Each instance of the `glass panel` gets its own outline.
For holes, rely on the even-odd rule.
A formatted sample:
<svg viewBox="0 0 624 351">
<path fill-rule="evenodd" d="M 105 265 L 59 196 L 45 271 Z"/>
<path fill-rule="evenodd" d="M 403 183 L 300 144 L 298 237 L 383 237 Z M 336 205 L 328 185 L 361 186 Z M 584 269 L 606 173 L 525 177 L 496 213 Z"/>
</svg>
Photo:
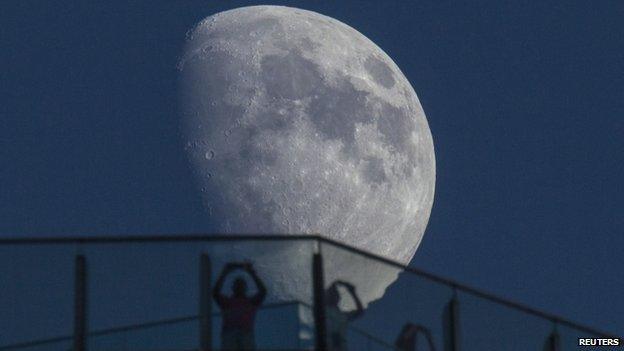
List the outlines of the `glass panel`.
<svg viewBox="0 0 624 351">
<path fill-rule="evenodd" d="M 307 241 L 290 241 L 274 242 L 268 241 L 211 243 L 205 246 L 205 250 L 210 256 L 213 263 L 213 286 L 228 262 L 250 262 L 267 289 L 266 299 L 259 308 L 256 316 L 254 337 L 257 349 L 297 349 L 306 345 L 312 345 L 311 337 L 314 328 L 311 310 L 312 300 L 312 285 L 311 280 L 312 258 L 315 242 Z M 239 277 L 244 279 L 251 295 L 257 292 L 255 284 L 248 274 L 237 268 L 223 281 L 222 294 L 232 297 L 234 280 Z M 219 347 L 225 343 L 221 338 L 222 324 L 222 312 L 215 302 L 213 310 L 216 314 L 213 325 L 214 346 Z"/>
<path fill-rule="evenodd" d="M 197 348 L 197 340 L 198 324 L 197 319 L 193 317 L 180 320 L 175 320 L 152 323 L 148 325 L 136 326 L 99 333 L 95 333 L 89 336 L 89 351 L 104 351 L 113 350 L 117 351 L 158 350 L 191 350 Z"/>
<path fill-rule="evenodd" d="M 201 249 L 201 244 L 177 243 L 150 243 L 139 242 L 135 243 L 117 243 L 86 245 L 81 248 L 81 253 L 87 257 L 89 308 L 89 327 L 91 331 L 141 324 L 160 320 L 193 316 L 198 314 L 199 265 Z"/>
<path fill-rule="evenodd" d="M 199 346 L 200 256 L 206 253 L 210 262 L 210 280 L 213 288 L 228 262 L 237 264 L 222 281 L 220 303 L 216 303 L 210 293 L 213 349 L 218 350 L 229 340 L 247 340 L 252 335 L 257 349 L 308 350 L 314 347 L 315 328 L 312 307 L 312 258 L 318 247 L 323 257 L 328 335 L 328 344 L 346 344 L 350 350 L 396 350 L 402 343 L 420 350 L 444 350 L 450 339 L 451 310 L 455 310 L 459 349 L 466 351 L 498 349 L 513 350 L 547 350 L 554 329 L 561 350 L 578 349 L 578 338 L 600 338 L 591 333 L 560 325 L 555 327 L 551 321 L 461 289 L 455 290 L 441 280 L 425 276 L 351 249 L 311 240 L 237 240 L 178 242 L 137 242 L 96 244 L 0 245 L 0 279 L 4 284 L 0 293 L 0 351 L 70 351 L 72 345 L 74 277 L 75 258 L 78 253 L 87 257 L 89 329 L 88 346 L 89 351 L 128 350 L 196 350 Z M 266 298 L 258 305 L 245 298 L 233 296 L 235 281 L 240 277 L 246 287 L 243 295 L 250 297 L 260 292 L 250 271 L 244 267 L 252 267 L 267 289 Z M 231 331 L 244 325 L 253 325 L 254 333 L 244 332 L 222 339 L 223 321 L 228 319 Z M 354 294 L 362 305 L 361 314 L 358 309 Z M 254 310 L 256 322 L 249 323 Z"/>
<path fill-rule="evenodd" d="M 155 322 L 144 325 L 138 325 L 93 333 L 89 338 L 89 351 L 95 351 L 116 350 L 120 351 L 129 350 L 187 350 L 196 349 L 198 337 L 199 321 L 198 317 L 192 317 L 173 320 Z M 299 334 L 300 330 L 299 308 L 303 307 L 309 310 L 309 306 L 291 302 L 287 303 L 275 303 L 261 306 L 257 312 L 256 321 L 257 330 L 255 343 L 263 349 L 270 350 L 285 350 L 304 349 L 307 345 L 305 339 L 300 338 Z M 212 318 L 214 333 L 214 345 L 221 345 L 220 331 L 222 318 L 221 313 L 214 313 Z"/>
<path fill-rule="evenodd" d="M 293 349 L 306 342 L 306 334 L 300 336 L 299 328 L 314 328 L 312 323 L 298 307 L 311 305 L 311 276 L 313 241 L 284 240 L 280 241 L 221 241 L 220 242 L 104 244 L 84 246 L 81 251 L 87 256 L 89 266 L 90 320 L 91 331 L 128 325 L 136 327 L 122 332 L 108 333 L 90 338 L 90 345 L 93 350 L 141 346 L 145 350 L 156 350 L 166 348 L 198 348 L 199 321 L 139 327 L 143 324 L 173 318 L 197 317 L 199 310 L 199 274 L 200 254 L 207 254 L 210 260 L 213 288 L 226 263 L 250 263 L 267 288 L 266 298 L 258 309 L 255 322 L 255 343 L 258 348 L 270 348 Z M 223 283 L 222 292 L 225 297 L 231 297 L 234 280 L 240 276 L 246 283 L 248 297 L 259 292 L 248 271 L 238 268 L 227 275 Z M 213 304 L 213 346 L 221 346 L 221 311 L 210 295 L 209 299 Z"/>
<path fill-rule="evenodd" d="M 60 335 L 70 335 L 73 330 L 73 316 L 74 260 L 75 248 L 62 245 L 5 245 L 0 247 L 0 314 L 0 346 L 39 339 L 56 337 Z"/>
<path fill-rule="evenodd" d="M 480 350 L 504 348 L 506 350 L 543 350 L 548 337 L 553 329 L 553 324 L 549 321 L 513 308 L 508 307 L 474 295 L 469 293 L 458 292 L 460 335 L 460 350 Z"/>
<path fill-rule="evenodd" d="M 6 347 L 0 347 L 0 350 L 5 351 L 71 351 L 73 347 L 73 340 L 68 337 L 60 340 L 47 341 L 32 343 L 18 345 Z"/>
<path fill-rule="evenodd" d="M 430 341 L 436 350 L 442 350 L 443 334 L 443 312 L 453 293 L 451 288 L 424 277 L 405 271 L 381 261 L 328 244 L 322 244 L 321 251 L 323 255 L 326 287 L 328 338 L 329 345 L 347 342 L 349 350 L 393 350 L 396 343 L 415 344 L 418 350 L 431 350 Z M 363 313 L 357 317 L 357 308 L 353 298 L 349 292 L 349 284 L 353 285 L 355 293 L 361 301 L 364 307 Z M 339 299 L 337 308 L 332 302 L 336 285 Z M 398 342 L 400 333 L 402 341 Z"/>
<path fill-rule="evenodd" d="M 286 303 L 274 303 L 261 306 L 258 311 L 256 317 L 255 341 L 257 349 L 266 350 L 292 350 L 301 349 L 310 342 L 301 337 L 300 333 L 302 326 L 299 316 L 299 310 L 300 306 L 309 309 L 309 306 L 304 306 L 297 302 L 288 302 Z M 222 316 L 220 312 L 213 317 L 213 327 L 215 340 L 214 344 L 217 350 L 222 349 L 218 346 L 222 345 L 221 335 L 220 331 L 222 326 Z"/>
</svg>

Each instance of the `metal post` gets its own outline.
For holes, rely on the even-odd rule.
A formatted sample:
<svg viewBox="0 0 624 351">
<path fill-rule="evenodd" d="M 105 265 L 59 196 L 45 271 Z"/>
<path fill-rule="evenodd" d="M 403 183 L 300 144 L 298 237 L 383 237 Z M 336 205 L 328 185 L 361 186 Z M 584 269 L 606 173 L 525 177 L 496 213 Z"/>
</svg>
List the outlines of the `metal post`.
<svg viewBox="0 0 624 351">
<path fill-rule="evenodd" d="M 459 351 L 460 349 L 459 310 L 459 302 L 456 294 L 456 290 L 454 290 L 452 299 L 451 299 L 445 308 L 443 322 L 444 320 L 443 331 L 445 336 L 444 345 L 444 351 Z"/>
<path fill-rule="evenodd" d="M 326 335 L 326 320 L 325 301 L 324 297 L 325 291 L 324 285 L 323 266 L 321 254 L 315 253 L 313 257 L 313 287 L 314 309 L 315 331 L 315 351 L 327 351 L 326 342 L 327 342 Z"/>
<path fill-rule="evenodd" d="M 208 254 L 201 254 L 199 272 L 200 272 L 199 283 L 200 281 L 199 297 L 200 301 L 199 306 L 199 321 L 200 351 L 212 351 L 212 301 L 211 270 L 211 266 Z"/>
<path fill-rule="evenodd" d="M 76 255 L 75 260 L 74 306 L 74 320 L 73 351 L 86 351 L 87 347 L 86 339 L 87 337 L 87 275 L 86 259 L 84 255 Z"/>
<path fill-rule="evenodd" d="M 544 350 L 549 351 L 559 351 L 561 350 L 560 345 L 560 338 L 555 325 L 554 329 L 548 337 L 545 344 Z"/>
</svg>

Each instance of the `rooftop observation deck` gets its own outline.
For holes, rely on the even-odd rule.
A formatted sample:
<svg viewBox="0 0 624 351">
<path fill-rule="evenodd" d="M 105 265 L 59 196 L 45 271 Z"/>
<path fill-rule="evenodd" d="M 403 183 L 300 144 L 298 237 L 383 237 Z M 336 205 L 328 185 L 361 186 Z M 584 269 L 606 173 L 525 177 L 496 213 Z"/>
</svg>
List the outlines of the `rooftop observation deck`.
<svg viewBox="0 0 624 351">
<path fill-rule="evenodd" d="M 416 325 L 415 350 L 577 350 L 579 338 L 611 338 L 615 336 L 423 271 L 333 240 L 314 235 L 173 235 L 169 236 L 128 236 L 0 239 L 0 351 L 109 351 L 220 350 L 221 313 L 211 298 L 215 280 L 226 262 L 250 260 L 268 287 L 268 297 L 257 313 L 255 324 L 255 339 L 258 350 L 323 350 L 328 348 L 327 337 L 331 314 L 327 313 L 326 290 L 335 280 L 351 281 L 365 304 L 364 314 L 347 325 L 345 336 L 349 350 L 399 350 L 394 342 L 405 323 Z M 341 289 L 340 310 L 351 311 L 355 305 Z M 381 277 L 397 279 L 384 290 L 374 284 Z"/>
</svg>

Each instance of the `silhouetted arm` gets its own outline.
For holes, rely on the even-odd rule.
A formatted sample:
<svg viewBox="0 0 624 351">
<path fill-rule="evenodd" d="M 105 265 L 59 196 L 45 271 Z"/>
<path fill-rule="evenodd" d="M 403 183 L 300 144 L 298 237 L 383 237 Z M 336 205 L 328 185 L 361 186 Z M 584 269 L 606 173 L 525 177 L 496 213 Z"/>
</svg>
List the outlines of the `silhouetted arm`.
<svg viewBox="0 0 624 351">
<path fill-rule="evenodd" d="M 355 319 L 359 317 L 364 313 L 364 309 L 360 299 L 359 298 L 355 290 L 355 286 L 347 282 L 341 282 L 347 289 L 350 294 L 352 297 L 356 305 L 356 310 L 348 313 L 348 319 L 351 320 Z"/>
<path fill-rule="evenodd" d="M 263 302 L 266 297 L 267 291 L 266 287 L 263 282 L 258 276 L 256 272 L 253 268 L 251 264 L 246 264 L 245 269 L 249 274 L 252 278 L 256 286 L 258 291 L 252 300 L 255 305 L 258 306 Z"/>
<path fill-rule="evenodd" d="M 226 296 L 222 294 L 223 285 L 228 274 L 233 270 L 233 267 L 229 262 L 223 269 L 218 279 L 217 280 L 213 289 L 213 297 L 217 304 L 221 307 L 226 299 Z"/>
</svg>

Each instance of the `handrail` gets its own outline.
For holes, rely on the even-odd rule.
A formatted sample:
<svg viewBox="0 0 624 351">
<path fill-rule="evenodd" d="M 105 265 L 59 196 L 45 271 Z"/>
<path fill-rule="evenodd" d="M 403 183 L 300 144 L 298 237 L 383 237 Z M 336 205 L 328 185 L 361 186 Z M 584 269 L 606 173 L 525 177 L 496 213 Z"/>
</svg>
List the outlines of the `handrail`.
<svg viewBox="0 0 624 351">
<path fill-rule="evenodd" d="M 144 243 L 159 242 L 209 242 L 232 241 L 297 241 L 306 240 L 315 241 L 324 238 L 317 234 L 306 234 L 302 233 L 294 234 L 243 234 L 237 233 L 229 234 L 207 233 L 205 234 L 187 234 L 139 235 L 87 236 L 45 237 L 24 237 L 0 238 L 0 246 L 5 245 L 22 245 L 77 244 L 127 243 L 135 243 L 140 242 Z"/>
<path fill-rule="evenodd" d="M 314 241 L 331 245 L 342 249 L 404 270 L 444 285 L 448 285 L 453 289 L 472 294 L 487 300 L 549 320 L 559 325 L 571 327 L 575 329 L 607 338 L 619 338 L 619 337 L 578 323 L 553 314 L 542 311 L 463 284 L 451 279 L 441 277 L 423 270 L 407 266 L 394 260 L 378 255 L 362 249 L 356 248 L 342 242 L 316 234 L 219 234 L 214 233 L 210 234 L 189 234 L 141 235 L 89 236 L 76 236 L 58 237 L 0 238 L 0 246 L 9 245 L 40 245 L 75 244 L 80 245 L 93 244 L 136 243 L 141 242 L 145 243 L 168 242 L 212 242 L 235 241 Z"/>
</svg>

